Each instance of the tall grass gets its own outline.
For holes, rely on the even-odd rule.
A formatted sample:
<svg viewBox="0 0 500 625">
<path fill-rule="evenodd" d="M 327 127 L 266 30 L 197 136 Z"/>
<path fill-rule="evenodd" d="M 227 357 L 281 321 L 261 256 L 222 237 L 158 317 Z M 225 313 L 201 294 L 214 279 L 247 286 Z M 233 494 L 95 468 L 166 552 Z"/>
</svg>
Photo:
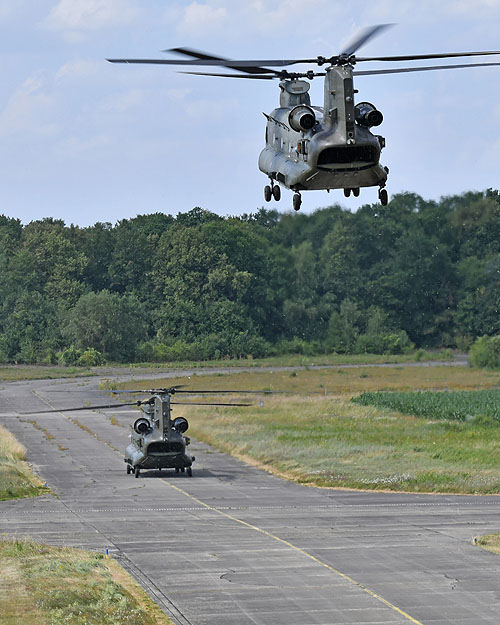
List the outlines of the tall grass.
<svg viewBox="0 0 500 625">
<path fill-rule="evenodd" d="M 0 595 L 0 623 L 7 625 L 38 625 L 45 622 L 54 625 L 172 625 L 171 621 L 161 612 L 134 581 L 112 560 L 105 560 L 102 555 L 69 548 L 61 548 L 38 544 L 30 540 L 0 541 L 0 577 L 3 591 Z"/>
<path fill-rule="evenodd" d="M 18 442 L 13 435 L 0 425 L 0 501 L 6 499 L 35 496 L 49 491 L 43 485 L 42 481 L 36 476 L 32 472 L 25 460 L 26 451 L 23 445 Z"/>
</svg>

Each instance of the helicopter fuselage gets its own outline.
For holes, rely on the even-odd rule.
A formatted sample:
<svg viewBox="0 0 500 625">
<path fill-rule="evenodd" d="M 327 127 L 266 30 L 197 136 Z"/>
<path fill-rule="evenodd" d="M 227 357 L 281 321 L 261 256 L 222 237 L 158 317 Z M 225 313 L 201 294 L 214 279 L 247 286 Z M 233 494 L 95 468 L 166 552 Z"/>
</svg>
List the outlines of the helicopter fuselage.
<svg viewBox="0 0 500 625">
<path fill-rule="evenodd" d="M 125 453 L 126 461 L 133 467 L 139 466 L 142 469 L 184 468 L 192 465 L 192 458 L 186 454 L 186 442 L 185 437 L 173 430 L 168 437 L 162 436 L 158 431 L 152 430 L 143 435 L 137 434 L 135 431 L 131 436 L 131 441 L 127 448 Z"/>
<path fill-rule="evenodd" d="M 154 396 L 150 403 L 144 404 L 141 409 L 142 416 L 134 422 L 130 436 L 130 442 L 125 451 L 125 456 L 124 460 L 127 464 L 127 472 L 134 472 L 137 478 L 141 470 L 173 468 L 177 471 L 187 469 L 190 477 L 193 457 L 186 453 L 186 449 L 190 442 L 189 438 L 183 435 L 188 426 L 187 421 L 183 418 L 171 421 L 170 396 L 166 394 Z"/>
<path fill-rule="evenodd" d="M 309 82 L 295 79 L 287 79 L 281 82 L 280 106 L 267 115 L 266 144 L 259 157 L 259 169 L 271 179 L 296 192 L 304 190 L 357 189 L 372 186 L 385 187 L 388 170 L 380 164 L 380 153 L 385 144 L 384 138 L 370 132 L 370 125 L 378 125 L 382 120 L 382 114 L 367 102 L 355 107 L 352 66 L 329 67 L 326 72 L 324 102 L 324 107 L 310 106 Z"/>
<path fill-rule="evenodd" d="M 323 109 L 315 107 L 317 122 L 315 129 L 302 134 L 288 128 L 284 128 L 291 109 L 275 109 L 268 118 L 266 147 L 262 151 L 259 158 L 259 167 L 261 171 L 286 187 L 295 191 L 308 190 L 322 190 L 379 186 L 383 186 L 387 179 L 387 172 L 379 161 L 381 148 L 378 138 L 365 128 L 355 127 L 355 144 L 351 146 L 344 141 L 341 129 L 323 129 L 322 124 Z"/>
</svg>

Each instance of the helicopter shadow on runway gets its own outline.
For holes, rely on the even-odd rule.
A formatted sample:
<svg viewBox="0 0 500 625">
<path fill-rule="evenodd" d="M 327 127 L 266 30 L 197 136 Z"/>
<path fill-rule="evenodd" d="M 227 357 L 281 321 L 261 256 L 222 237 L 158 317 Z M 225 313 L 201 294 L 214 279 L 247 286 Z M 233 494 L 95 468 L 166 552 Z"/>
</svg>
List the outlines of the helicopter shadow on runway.
<svg viewBox="0 0 500 625">
<path fill-rule="evenodd" d="M 170 480 L 171 479 L 179 479 L 183 480 L 187 478 L 186 474 L 182 472 L 177 473 L 171 470 L 163 470 L 163 469 L 159 471 L 157 470 L 143 471 L 140 475 L 140 479 L 154 479 L 161 478 Z M 197 478 L 210 478 L 221 479 L 220 475 L 211 471 L 207 469 L 198 469 L 198 467 L 193 475 Z"/>
</svg>

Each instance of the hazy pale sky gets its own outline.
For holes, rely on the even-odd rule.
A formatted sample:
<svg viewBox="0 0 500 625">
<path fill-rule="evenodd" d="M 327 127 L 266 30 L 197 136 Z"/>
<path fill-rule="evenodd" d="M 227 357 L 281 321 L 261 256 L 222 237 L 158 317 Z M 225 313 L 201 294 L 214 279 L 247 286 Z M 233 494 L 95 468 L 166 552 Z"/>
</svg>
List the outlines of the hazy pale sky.
<svg viewBox="0 0 500 625">
<path fill-rule="evenodd" d="M 292 192 L 283 190 L 281 202 L 265 204 L 262 192 L 267 180 L 256 165 L 264 142 L 265 117 L 279 103 L 278 81 L 252 81 L 186 76 L 167 66 L 116 65 L 105 62 L 106 57 L 168 58 L 160 50 L 178 46 L 192 47 L 232 58 L 296 58 L 334 55 L 359 28 L 378 23 L 397 23 L 358 51 L 359 55 L 420 53 L 500 49 L 500 0 L 349 0 L 253 0 L 238 3 L 225 0 L 176 1 L 143 0 L 0 0 L 1 51 L 0 126 L 0 212 L 27 222 L 49 216 L 84 226 L 159 211 L 176 215 L 198 206 L 222 215 L 253 212 L 263 206 L 290 211 Z M 430 198 L 500 186 L 500 67 L 357 78 L 358 100 L 372 101 L 386 118 L 378 132 L 386 137 L 387 147 L 382 153 L 382 163 L 390 168 L 388 195 L 407 190 Z M 303 192 L 303 212 L 338 202 L 352 209 L 377 200 L 377 188 L 363 189 L 359 198 L 345 199 L 342 192 Z M 313 104 L 322 105 L 322 80 L 316 77 L 311 88 Z M 369 64 L 362 67 L 397 67 L 400 63 Z"/>
</svg>

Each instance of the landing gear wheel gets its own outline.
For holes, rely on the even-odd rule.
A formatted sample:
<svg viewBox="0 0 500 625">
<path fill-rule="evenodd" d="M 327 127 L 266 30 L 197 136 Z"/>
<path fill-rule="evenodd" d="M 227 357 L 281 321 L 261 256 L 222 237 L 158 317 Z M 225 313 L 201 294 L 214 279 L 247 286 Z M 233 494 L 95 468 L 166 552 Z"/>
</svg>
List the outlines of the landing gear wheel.
<svg viewBox="0 0 500 625">
<path fill-rule="evenodd" d="M 179 472 L 180 471 L 178 467 L 175 468 L 175 473 L 178 474 Z"/>
<path fill-rule="evenodd" d="M 281 191 L 279 185 L 274 185 L 272 189 L 272 194 L 275 201 L 279 201 L 281 198 Z"/>
<path fill-rule="evenodd" d="M 300 209 L 302 200 L 301 197 L 300 193 L 295 193 L 293 197 L 293 208 L 296 212 L 297 211 Z"/>
<path fill-rule="evenodd" d="M 187 467 L 186 472 L 188 477 L 192 477 L 192 469 L 191 467 Z"/>
<path fill-rule="evenodd" d="M 352 188 L 352 192 L 354 196 L 355 197 L 359 197 L 360 193 L 360 189 L 358 188 L 354 188 L 353 190 Z"/>
<path fill-rule="evenodd" d="M 349 188 L 344 188 L 343 190 L 345 198 L 346 197 L 350 197 L 351 193 L 351 189 Z"/>
<path fill-rule="evenodd" d="M 135 478 L 138 478 L 140 474 L 140 469 L 137 465 L 135 468 L 134 466 L 134 472 Z"/>
<path fill-rule="evenodd" d="M 379 192 L 379 199 L 381 203 L 382 206 L 386 206 L 388 203 L 388 194 L 386 189 L 380 189 Z"/>
<path fill-rule="evenodd" d="M 264 198 L 266 202 L 270 202 L 273 194 L 272 195 L 272 190 L 270 186 L 268 185 L 267 184 L 264 188 Z"/>
<path fill-rule="evenodd" d="M 131 467 L 128 463 L 126 467 L 127 474 L 130 474 L 132 471 Z"/>
</svg>

